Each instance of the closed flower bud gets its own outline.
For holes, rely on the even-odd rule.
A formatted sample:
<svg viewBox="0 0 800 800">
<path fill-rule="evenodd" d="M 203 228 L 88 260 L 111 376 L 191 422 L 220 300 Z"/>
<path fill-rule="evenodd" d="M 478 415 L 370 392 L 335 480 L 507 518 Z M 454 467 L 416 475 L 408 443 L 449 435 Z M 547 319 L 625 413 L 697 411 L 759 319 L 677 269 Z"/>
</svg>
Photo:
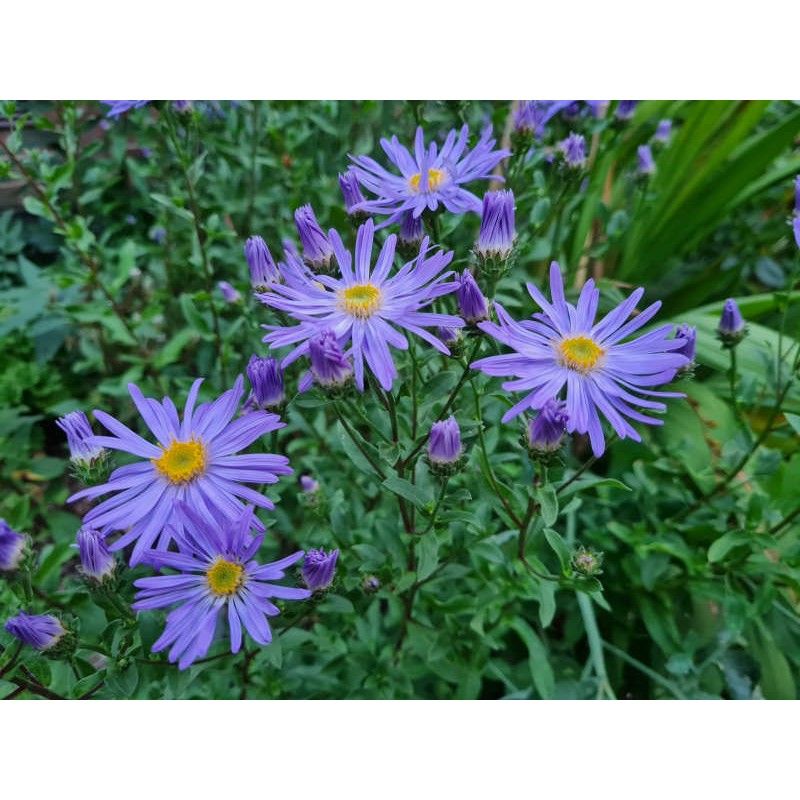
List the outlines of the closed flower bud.
<svg viewBox="0 0 800 800">
<path fill-rule="evenodd" d="M 8 525 L 4 519 L 0 519 L 0 571 L 14 571 L 19 565 L 25 552 L 26 542 L 26 537 L 15 531 Z"/>
<path fill-rule="evenodd" d="M 155 243 L 162 246 L 166 238 L 166 229 L 160 226 L 153 229 L 151 234 L 151 238 Z"/>
<path fill-rule="evenodd" d="M 259 357 L 253 354 L 249 361 L 246 372 L 252 386 L 252 390 L 247 402 L 247 408 L 269 409 L 273 410 L 281 408 L 285 401 L 284 374 L 279 362 L 273 357 Z"/>
<path fill-rule="evenodd" d="M 601 119 L 605 117 L 610 103 L 608 100 L 588 100 L 584 102 L 590 109 L 594 118 Z"/>
<path fill-rule="evenodd" d="M 362 584 L 364 592 L 369 594 L 373 594 L 380 590 L 381 586 L 380 580 L 375 575 L 369 575 L 364 577 Z"/>
<path fill-rule="evenodd" d="M 458 280 L 457 297 L 459 313 L 466 323 L 473 325 L 490 319 L 488 303 L 470 271 L 466 269 Z"/>
<path fill-rule="evenodd" d="M 299 208 L 295 213 L 295 221 L 303 249 L 304 261 L 313 269 L 324 272 L 329 270 L 333 253 L 333 247 L 327 236 L 318 223 L 311 205 L 307 204 Z"/>
<path fill-rule="evenodd" d="M 339 551 L 335 549 L 326 555 L 324 549 L 310 550 L 306 554 L 301 571 L 302 578 L 308 589 L 314 592 L 320 592 L 328 589 L 333 582 Z"/>
<path fill-rule="evenodd" d="M 573 569 L 580 575 L 586 577 L 593 577 L 602 574 L 603 553 L 583 546 L 579 545 L 573 553 L 571 558 Z"/>
<path fill-rule="evenodd" d="M 310 476 L 306 475 L 302 475 L 299 480 L 300 485 L 302 490 L 307 493 L 313 493 L 318 491 L 320 487 L 318 482 Z"/>
<path fill-rule="evenodd" d="M 736 346 L 743 339 L 747 332 L 747 327 L 736 302 L 732 299 L 727 299 L 724 304 L 719 325 L 717 330 L 717 334 L 722 343 L 724 348 L 731 348 Z"/>
<path fill-rule="evenodd" d="M 344 198 L 346 213 L 357 221 L 361 221 L 368 216 L 365 212 L 357 208 L 361 204 L 365 202 L 357 177 L 352 171 L 338 175 L 338 182 Z"/>
<path fill-rule="evenodd" d="M 568 419 L 565 402 L 553 399 L 549 399 L 540 410 L 536 417 L 527 426 L 525 443 L 531 458 L 538 460 L 547 460 L 556 454 L 562 446 Z"/>
<path fill-rule="evenodd" d="M 302 491 L 301 498 L 303 505 L 312 510 L 319 510 L 325 507 L 325 496 L 319 483 L 312 477 L 308 475 L 302 475 L 299 479 L 300 487 Z"/>
<path fill-rule="evenodd" d="M 690 327 L 684 322 L 677 327 L 675 339 L 682 341 L 682 346 L 671 352 L 685 356 L 688 360 L 688 364 L 678 370 L 678 375 L 685 375 L 692 371 L 695 359 L 697 330 L 696 326 Z"/>
<path fill-rule="evenodd" d="M 450 415 L 448 419 L 434 423 L 431 428 L 427 453 L 427 457 L 431 472 L 441 477 L 453 475 L 463 467 L 465 460 L 461 443 L 460 429 L 454 417 Z"/>
<path fill-rule="evenodd" d="M 637 168 L 639 176 L 648 176 L 656 172 L 656 167 L 650 147 L 647 145 L 642 145 L 637 148 Z"/>
<path fill-rule="evenodd" d="M 53 650 L 67 633 L 66 629 L 58 618 L 51 615 L 29 615 L 21 611 L 17 616 L 8 620 L 5 625 L 5 630 L 24 643 L 40 651 L 45 652 Z"/>
<path fill-rule="evenodd" d="M 620 120 L 627 120 L 633 117 L 639 101 L 633 100 L 621 100 L 618 105 L 616 111 L 616 117 Z"/>
<path fill-rule="evenodd" d="M 327 329 L 309 340 L 309 356 L 311 364 L 311 372 L 318 385 L 324 389 L 338 389 L 350 383 L 353 377 L 353 369 L 351 363 L 344 355 L 333 332 Z"/>
<path fill-rule="evenodd" d="M 116 560 L 109 550 L 102 535 L 96 530 L 89 528 L 83 528 L 77 532 L 77 543 L 81 564 L 81 569 L 84 575 L 94 581 L 102 583 L 113 575 L 116 567 Z"/>
<path fill-rule="evenodd" d="M 410 259 L 418 254 L 424 235 L 423 223 L 422 216 L 414 218 L 412 211 L 406 211 L 403 215 L 398 236 L 397 243 L 398 250 L 403 257 Z"/>
<path fill-rule="evenodd" d="M 106 452 L 103 447 L 93 444 L 91 440 L 94 436 L 88 420 L 82 411 L 74 411 L 57 420 L 56 424 L 65 432 L 70 452 L 70 457 L 73 464 L 83 466 L 90 466 L 96 461 L 105 456 Z"/>
<path fill-rule="evenodd" d="M 483 200 L 481 225 L 475 249 L 476 254 L 484 262 L 490 259 L 506 261 L 512 252 L 515 236 L 515 200 L 512 190 L 499 190 L 485 193 Z"/>
<path fill-rule="evenodd" d="M 458 358 L 463 354 L 464 348 L 464 338 L 459 328 L 438 327 L 436 333 L 438 338 L 450 351 L 450 356 L 454 358 Z"/>
<path fill-rule="evenodd" d="M 558 144 L 558 149 L 563 155 L 566 166 L 572 169 L 581 169 L 586 165 L 585 140 L 582 135 L 570 132 L 569 136 Z"/>
<path fill-rule="evenodd" d="M 281 276 L 267 245 L 261 236 L 252 236 L 245 242 L 244 252 L 250 271 L 252 288 L 258 292 L 267 292 L 271 283 L 281 282 Z"/>
<path fill-rule="evenodd" d="M 655 133 L 653 137 L 654 141 L 664 144 L 668 142 L 671 134 L 672 121 L 668 119 L 664 119 L 659 122 Z"/>
<path fill-rule="evenodd" d="M 218 282 L 218 286 L 225 300 L 229 304 L 234 304 L 239 302 L 241 298 L 240 293 L 229 283 L 225 281 Z"/>
</svg>

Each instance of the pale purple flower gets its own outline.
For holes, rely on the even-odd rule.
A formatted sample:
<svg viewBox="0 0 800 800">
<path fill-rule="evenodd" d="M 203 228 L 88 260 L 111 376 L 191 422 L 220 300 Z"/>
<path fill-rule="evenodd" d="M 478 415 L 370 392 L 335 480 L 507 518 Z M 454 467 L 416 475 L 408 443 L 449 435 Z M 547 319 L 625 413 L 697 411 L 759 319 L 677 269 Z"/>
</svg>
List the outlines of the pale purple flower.
<svg viewBox="0 0 800 800">
<path fill-rule="evenodd" d="M 418 256 L 390 276 L 395 254 L 396 235 L 389 235 L 372 267 L 372 253 L 375 225 L 368 219 L 358 230 L 354 258 L 345 248 L 338 233 L 332 229 L 329 234 L 341 276 L 312 275 L 298 271 L 285 284 L 272 286 L 270 292 L 257 295 L 265 304 L 287 313 L 300 323 L 294 327 L 263 325 L 269 332 L 263 340 L 273 348 L 295 345 L 283 361 L 284 367 L 309 352 L 309 341 L 323 331 L 331 330 L 345 356 L 352 355 L 356 386 L 364 391 L 364 361 L 384 388 L 389 390 L 397 373 L 389 348 L 407 349 L 408 342 L 397 326 L 419 336 L 445 354 L 450 354 L 443 344 L 423 327 L 463 327 L 463 321 L 455 316 L 424 311 L 436 298 L 455 290 L 457 284 L 446 281 L 453 273 L 442 273 L 454 254 L 429 250 L 427 238 L 423 240 Z"/>
<path fill-rule="evenodd" d="M 328 270 L 333 254 L 333 246 L 318 223 L 312 207 L 309 203 L 296 210 L 295 215 L 296 225 L 303 249 L 303 257 L 305 262 L 314 269 Z"/>
<path fill-rule="evenodd" d="M 266 291 L 271 283 L 281 281 L 281 276 L 267 245 L 263 238 L 259 236 L 253 236 L 248 238 L 244 246 L 244 252 L 251 276 L 251 286 L 255 291 L 260 292 Z"/>
<path fill-rule="evenodd" d="M 303 581 L 311 592 L 320 592 L 329 588 L 333 581 L 337 562 L 339 554 L 339 550 L 330 551 L 327 556 L 323 548 L 309 550 L 306 555 L 301 570 Z"/>
<path fill-rule="evenodd" d="M 276 409 L 283 405 L 285 398 L 284 374 L 279 362 L 273 356 L 263 358 L 253 354 L 250 359 L 246 371 L 252 387 L 252 391 L 246 405 L 250 408 L 267 409 Z"/>
<path fill-rule="evenodd" d="M 375 199 L 361 203 L 358 209 L 369 213 L 390 215 L 378 228 L 395 223 L 409 210 L 416 219 L 427 210 L 434 212 L 442 205 L 449 211 L 458 214 L 481 211 L 481 203 L 478 197 L 463 188 L 464 184 L 479 180 L 492 178 L 492 171 L 500 161 L 510 155 L 509 150 L 494 150 L 491 127 L 485 128 L 479 141 L 471 151 L 467 149 L 469 129 L 465 124 L 459 133 L 451 129 L 440 151 L 435 143 L 425 146 L 423 128 L 417 128 L 413 155 L 394 135 L 391 140 L 382 139 L 381 144 L 389 159 L 400 174 L 391 173 L 369 156 L 350 156 L 355 165 L 351 168 L 364 188 L 376 195 Z"/>
<path fill-rule="evenodd" d="M 128 384 L 128 390 L 142 418 L 158 440 L 158 445 L 152 444 L 103 411 L 95 410 L 94 415 L 114 436 L 93 436 L 90 443 L 133 454 L 142 460 L 116 469 L 107 483 L 88 488 L 73 495 L 68 501 L 114 494 L 85 514 L 84 524 L 99 530 L 106 536 L 113 531 L 124 532 L 109 549 L 115 551 L 135 542 L 130 564 L 137 565 L 148 548 L 167 549 L 173 538 L 168 525 L 179 527 L 178 504 L 183 503 L 202 512 L 212 508 L 231 519 L 245 508 L 240 499 L 271 510 L 275 506 L 268 498 L 248 487 L 244 483 L 269 484 L 277 482 L 279 476 L 293 473 L 285 457 L 269 454 L 235 455 L 263 435 L 284 426 L 277 415 L 262 411 L 253 411 L 234 419 L 244 394 L 243 378 L 239 375 L 234 386 L 214 401 L 195 406 L 202 379 L 196 380 L 190 389 L 182 422 L 171 399 L 167 397 L 160 403 L 144 396 L 135 384 Z"/>
<path fill-rule="evenodd" d="M 690 364 L 695 361 L 697 330 L 696 326 L 689 327 L 686 323 L 681 323 L 676 330 L 675 338 L 682 341 L 682 346 L 674 352 L 686 357 Z"/>
<path fill-rule="evenodd" d="M 221 619 L 227 622 L 231 653 L 237 653 L 241 647 L 243 626 L 256 643 L 268 646 L 273 636 L 266 618 L 280 614 L 271 598 L 295 600 L 309 598 L 310 592 L 305 589 L 283 586 L 272 582 L 285 578 L 284 570 L 302 558 L 303 550 L 263 566 L 253 560 L 263 541 L 263 534 L 250 535 L 256 519 L 251 505 L 233 519 L 184 506 L 181 510 L 185 525 L 172 531 L 180 552 L 151 552 L 147 558 L 155 567 L 175 569 L 178 574 L 162 574 L 137 580 L 133 583 L 139 590 L 132 610 L 139 611 L 178 605 L 168 616 L 163 634 L 153 645 L 152 652 L 158 652 L 170 647 L 169 660 L 184 669 L 207 653 Z"/>
<path fill-rule="evenodd" d="M 499 190 L 485 193 L 483 200 L 481 225 L 475 250 L 482 259 L 494 258 L 505 260 L 511 254 L 515 237 L 514 195 L 511 190 Z"/>
<path fill-rule="evenodd" d="M 348 215 L 353 216 L 364 215 L 357 207 L 366 201 L 361 191 L 358 179 L 352 171 L 348 170 L 346 173 L 338 175 L 338 181 L 344 199 L 346 211 Z"/>
<path fill-rule="evenodd" d="M 462 449 L 459 425 L 454 417 L 450 415 L 448 419 L 436 422 L 431 427 L 428 446 L 428 458 L 431 464 L 448 466 L 454 464 L 460 460 L 462 453 Z"/>
<path fill-rule="evenodd" d="M 82 411 L 76 410 L 58 419 L 56 423 L 66 435 L 69 448 L 71 461 L 76 465 L 89 466 L 105 454 L 104 448 L 92 442 L 93 434 L 89 421 Z"/>
<path fill-rule="evenodd" d="M 632 319 L 628 319 L 645 290 L 638 289 L 625 301 L 599 321 L 595 321 L 600 294 L 591 278 L 583 287 L 576 307 L 566 301 L 559 265 L 553 261 L 550 271 L 551 302 L 531 283 L 527 284 L 528 291 L 542 310 L 530 320 L 514 321 L 498 302 L 495 306 L 499 324 L 484 322 L 479 325 L 482 330 L 515 351 L 509 354 L 488 357 L 472 363 L 473 367 L 493 376 L 513 375 L 517 379 L 503 384 L 505 390 L 526 392 L 525 397 L 509 409 L 502 418 L 506 422 L 528 409 L 539 409 L 565 389 L 569 432 L 588 433 L 594 454 L 600 457 L 605 449 L 605 439 L 598 411 L 604 415 L 620 437 L 641 441 L 641 437 L 625 418 L 655 425 L 663 424 L 662 420 L 643 415 L 632 406 L 665 412 L 667 406 L 646 396 L 683 397 L 675 393 L 652 392 L 649 388 L 672 381 L 678 369 L 688 364 L 686 357 L 672 352 L 682 347 L 683 341 L 667 338 L 673 331 L 673 325 L 664 325 L 636 339 L 623 343 L 624 339 L 643 326 L 656 314 L 662 303 L 656 302 Z"/>
<path fill-rule="evenodd" d="M 26 541 L 26 537 L 12 529 L 4 519 L 0 519 L 0 571 L 13 571 L 18 567 L 24 553 Z"/>
<path fill-rule="evenodd" d="M 24 612 L 20 611 L 18 615 L 8 620 L 5 625 L 5 630 L 24 643 L 40 651 L 48 651 L 55 647 L 65 634 L 66 630 L 59 619 L 51 615 L 29 615 Z"/>
</svg>

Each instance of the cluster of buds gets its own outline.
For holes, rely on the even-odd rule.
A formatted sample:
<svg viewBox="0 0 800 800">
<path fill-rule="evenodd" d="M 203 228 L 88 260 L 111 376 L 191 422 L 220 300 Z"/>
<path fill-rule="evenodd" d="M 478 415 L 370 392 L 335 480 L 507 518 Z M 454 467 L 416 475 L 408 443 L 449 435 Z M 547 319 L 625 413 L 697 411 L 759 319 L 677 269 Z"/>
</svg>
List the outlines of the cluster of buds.
<svg viewBox="0 0 800 800">
<path fill-rule="evenodd" d="M 449 478 L 462 470 L 467 460 L 462 446 L 459 426 L 454 417 L 451 416 L 447 419 L 433 424 L 430 432 L 427 453 L 427 460 L 431 473 L 441 478 Z"/>
<path fill-rule="evenodd" d="M 531 459 L 544 464 L 548 464 L 558 459 L 564 442 L 567 420 L 566 402 L 553 399 L 549 399 L 540 410 L 536 417 L 529 422 L 523 435 L 523 444 L 526 448 Z"/>
<path fill-rule="evenodd" d="M 718 328 L 717 329 L 717 335 L 721 342 L 724 348 L 729 349 L 737 346 L 747 334 L 747 326 L 735 300 L 729 298 L 725 301 Z"/>
<path fill-rule="evenodd" d="M 311 205 L 306 204 L 295 211 L 295 220 L 298 233 L 303 249 L 303 260 L 313 271 L 325 274 L 332 272 L 331 264 L 334 253 L 333 247 L 328 237 L 322 229 L 317 220 Z"/>
<path fill-rule="evenodd" d="M 262 357 L 251 355 L 246 371 L 251 384 L 252 390 L 242 410 L 250 410 L 254 409 L 267 410 L 279 413 L 285 405 L 285 397 L 284 373 L 279 361 L 273 357 Z"/>
<path fill-rule="evenodd" d="M 111 467 L 110 459 L 106 450 L 101 446 L 94 443 L 94 436 L 88 420 L 83 411 L 74 411 L 59 419 L 56 424 L 65 432 L 70 450 L 70 458 L 75 476 L 84 484 L 91 485 L 104 482 L 108 477 Z"/>
<path fill-rule="evenodd" d="M 512 264 L 511 258 L 516 235 L 515 226 L 515 200 L 512 190 L 499 190 L 485 193 L 483 200 L 481 225 L 474 251 L 479 263 L 481 273 L 496 279 L 506 273 Z"/>
</svg>

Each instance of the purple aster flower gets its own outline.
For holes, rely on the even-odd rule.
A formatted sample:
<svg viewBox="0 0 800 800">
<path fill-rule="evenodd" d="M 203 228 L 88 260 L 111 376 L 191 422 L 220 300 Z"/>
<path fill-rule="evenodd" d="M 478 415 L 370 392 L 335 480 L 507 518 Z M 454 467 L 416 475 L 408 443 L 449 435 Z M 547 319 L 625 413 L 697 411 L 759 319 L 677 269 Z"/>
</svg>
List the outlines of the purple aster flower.
<svg viewBox="0 0 800 800">
<path fill-rule="evenodd" d="M 484 195 L 480 230 L 475 248 L 476 253 L 484 260 L 491 258 L 506 260 L 511 253 L 515 237 L 514 195 L 511 190 L 490 191 Z"/>
<path fill-rule="evenodd" d="M 620 100 L 616 110 L 616 118 L 622 120 L 627 120 L 633 117 L 639 101 L 631 100 Z"/>
<path fill-rule="evenodd" d="M 101 533 L 93 528 L 83 527 L 77 534 L 77 543 L 83 574 L 96 581 L 101 583 L 113 575 L 116 567 L 116 560 L 109 550 Z"/>
<path fill-rule="evenodd" d="M 241 299 L 240 293 L 227 281 L 221 281 L 217 283 L 225 301 L 229 304 L 233 304 L 238 303 Z"/>
<path fill-rule="evenodd" d="M 490 319 L 488 304 L 485 297 L 481 291 L 472 274 L 469 270 L 465 270 L 458 279 L 457 294 L 459 313 L 468 324 L 472 325 Z"/>
<path fill-rule="evenodd" d="M 195 380 L 190 390 L 181 422 L 172 399 L 165 397 L 162 403 L 144 396 L 135 384 L 128 384 L 128 389 L 139 413 L 158 441 L 158 445 L 152 444 L 103 411 L 95 410 L 95 416 L 114 436 L 93 436 L 91 443 L 130 453 L 144 460 L 115 469 L 107 483 L 80 491 L 71 497 L 69 502 L 114 493 L 86 514 L 83 521 L 107 535 L 110 531 L 125 531 L 109 549 L 114 551 L 136 542 L 131 558 L 131 565 L 139 563 L 145 550 L 154 546 L 165 551 L 173 538 L 167 525 L 179 526 L 178 505 L 181 501 L 203 514 L 212 509 L 230 518 L 237 516 L 245 506 L 240 499 L 271 510 L 275 506 L 268 498 L 243 484 L 277 483 L 278 476 L 293 473 L 285 457 L 269 454 L 234 455 L 263 435 L 284 426 L 276 414 L 256 410 L 234 420 L 244 393 L 243 378 L 239 375 L 234 386 L 214 401 L 195 406 L 202 379 Z"/>
<path fill-rule="evenodd" d="M 55 647 L 65 634 L 66 630 L 59 619 L 50 615 L 29 615 L 24 612 L 20 611 L 18 615 L 8 620 L 5 625 L 5 630 L 24 643 L 40 651 L 48 651 Z"/>
<path fill-rule="evenodd" d="M 346 173 L 338 175 L 338 182 L 343 195 L 346 210 L 348 215 L 353 216 L 365 216 L 357 207 L 366 201 L 361 191 L 358 179 L 352 171 L 348 170 Z"/>
<path fill-rule="evenodd" d="M 568 418 L 566 411 L 566 403 L 551 398 L 545 402 L 541 409 L 534 419 L 530 421 L 526 433 L 528 450 L 536 454 L 547 454 L 559 450 L 562 444 Z"/>
<path fill-rule="evenodd" d="M 151 648 L 154 653 L 170 647 L 169 660 L 183 669 L 206 654 L 213 639 L 221 613 L 228 623 L 231 653 L 237 653 L 241 647 L 243 626 L 257 644 L 267 645 L 273 640 L 267 617 L 279 615 L 279 610 L 268 598 L 295 600 L 309 598 L 310 592 L 305 589 L 288 587 L 272 583 L 285 577 L 284 570 L 304 556 L 302 551 L 270 564 L 260 565 L 253 559 L 263 541 L 263 534 L 250 535 L 255 519 L 252 506 L 248 506 L 236 519 L 195 511 L 187 505 L 182 510 L 185 521 L 184 529 L 172 531 L 180 552 L 151 553 L 148 558 L 156 567 L 175 569 L 178 575 L 163 574 L 136 580 L 134 584 L 139 590 L 133 610 L 140 611 L 179 605 L 168 614 L 164 632 Z"/>
<path fill-rule="evenodd" d="M 637 148 L 638 166 L 638 174 L 642 176 L 651 175 L 656 171 L 656 166 L 652 155 L 651 148 L 647 145 L 642 145 Z"/>
<path fill-rule="evenodd" d="M 301 572 L 304 583 L 313 592 L 320 592 L 329 588 L 333 581 L 337 561 L 339 554 L 339 550 L 333 550 L 326 555 L 324 549 L 320 548 L 319 550 L 309 550 L 304 560 Z"/>
<path fill-rule="evenodd" d="M 459 425 L 454 417 L 450 416 L 447 420 L 435 422 L 431 427 L 428 446 L 428 458 L 431 465 L 442 466 L 452 466 L 460 460 L 462 455 L 462 449 Z"/>
<path fill-rule="evenodd" d="M 25 536 L 13 530 L 4 519 L 0 519 L 0 571 L 11 571 L 16 569 L 21 561 L 25 550 L 26 538 Z"/>
<path fill-rule="evenodd" d="M 460 214 L 470 211 L 480 212 L 481 200 L 461 186 L 477 180 L 493 178 L 492 171 L 500 161 L 510 155 L 509 150 L 494 150 L 495 140 L 491 138 L 491 127 L 486 128 L 476 146 L 471 150 L 467 150 L 469 127 L 464 125 L 459 133 L 451 129 L 440 151 L 433 142 L 426 149 L 422 127 L 417 128 L 413 155 L 393 136 L 391 141 L 382 138 L 381 144 L 389 159 L 401 174 L 395 175 L 367 156 L 350 156 L 355 165 L 352 169 L 362 186 L 376 195 L 375 199 L 361 203 L 360 210 L 370 213 L 391 215 L 378 228 L 395 223 L 409 210 L 416 219 L 426 210 L 436 211 L 441 203 L 450 212 Z"/>
<path fill-rule="evenodd" d="M 415 217 L 411 211 L 406 211 L 403 215 L 398 236 L 398 245 L 404 245 L 411 250 L 418 250 L 424 236 L 422 217 Z"/>
<path fill-rule="evenodd" d="M 567 430 L 589 434 L 594 454 L 600 457 L 606 448 L 599 411 L 604 415 L 620 437 L 641 441 L 641 437 L 625 418 L 659 426 L 663 422 L 636 411 L 631 405 L 665 412 L 666 405 L 638 396 L 681 397 L 685 395 L 650 391 L 651 387 L 671 381 L 679 368 L 687 364 L 686 357 L 672 352 L 682 347 L 682 340 L 667 339 L 674 326 L 666 324 L 630 342 L 620 343 L 648 322 L 661 306 L 657 301 L 632 319 L 627 320 L 645 291 L 640 288 L 599 322 L 595 320 L 600 295 L 591 278 L 584 286 L 576 307 L 566 301 L 559 264 L 553 262 L 550 270 L 551 302 L 531 283 L 527 284 L 528 291 L 544 313 L 535 314 L 533 320 L 514 321 L 499 303 L 495 304 L 499 323 L 483 322 L 479 328 L 513 349 L 513 354 L 493 356 L 473 362 L 473 367 L 493 376 L 513 375 L 518 379 L 502 384 L 505 390 L 530 392 L 503 416 L 504 423 L 530 408 L 537 409 L 566 389 Z"/>
<path fill-rule="evenodd" d="M 295 213 L 295 222 L 303 248 L 304 261 L 315 269 L 326 271 L 330 264 L 334 252 L 331 243 L 318 223 L 311 205 L 307 204 L 299 208 Z"/>
<path fill-rule="evenodd" d="M 308 475 L 302 475 L 299 480 L 302 491 L 306 493 L 313 493 L 319 490 L 320 486 L 319 484 L 315 479 Z"/>
<path fill-rule="evenodd" d="M 152 230 L 151 238 L 155 243 L 162 246 L 166 238 L 166 229 L 160 226 Z"/>
<path fill-rule="evenodd" d="M 373 268 L 371 264 L 375 225 L 371 219 L 358 228 L 354 257 L 346 250 L 338 233 L 332 229 L 329 235 L 342 277 L 323 275 L 315 276 L 298 272 L 284 285 L 274 285 L 271 292 L 257 295 L 265 304 L 287 313 L 299 321 L 299 325 L 288 327 L 263 325 L 270 332 L 263 339 L 272 348 L 296 345 L 283 362 L 284 367 L 309 352 L 309 341 L 324 330 L 332 331 L 341 350 L 350 345 L 344 356 L 352 355 L 356 386 L 364 391 L 364 361 L 385 389 L 390 389 L 397 374 L 388 345 L 407 350 L 408 342 L 395 326 L 404 328 L 422 338 L 447 355 L 449 351 L 437 338 L 423 328 L 430 326 L 463 327 L 463 321 L 455 316 L 422 311 L 436 298 L 455 290 L 457 284 L 444 281 L 453 274 L 441 272 L 450 263 L 453 253 L 429 252 L 427 236 L 423 241 L 417 258 L 401 267 L 393 276 L 388 277 L 394 260 L 396 235 L 387 237 Z"/>
<path fill-rule="evenodd" d="M 575 168 L 582 168 L 586 165 L 585 140 L 583 136 L 572 132 L 569 136 L 558 144 L 558 149 L 563 153 L 565 161 L 568 167 Z"/>
<path fill-rule="evenodd" d="M 349 360 L 344 355 L 338 343 L 336 335 L 330 330 L 325 330 L 309 339 L 309 357 L 311 365 L 311 375 L 322 388 L 334 388 L 341 387 L 348 383 L 354 374 L 353 368 Z M 300 390 L 305 391 L 310 384 L 307 379 L 301 383 Z"/>
<path fill-rule="evenodd" d="M 111 107 L 106 114 L 107 117 L 117 117 L 131 110 L 139 108 L 144 106 L 150 102 L 149 100 L 104 100 L 100 102 Z"/>
<path fill-rule="evenodd" d="M 654 141 L 662 143 L 668 142 L 671 134 L 672 121 L 668 119 L 664 119 L 659 122 L 655 133 L 653 137 Z"/>
<path fill-rule="evenodd" d="M 252 391 L 247 403 L 248 407 L 253 407 L 261 409 L 269 409 L 278 408 L 284 404 L 285 396 L 284 375 L 279 362 L 273 357 L 263 358 L 252 354 L 247 367 L 247 375 L 251 383 Z"/>
<path fill-rule="evenodd" d="M 82 411 L 77 410 L 69 413 L 64 417 L 58 419 L 56 423 L 66 434 L 69 448 L 71 461 L 75 464 L 81 466 L 89 466 L 106 454 L 104 448 L 93 442 L 93 432 L 86 416 Z"/>
<path fill-rule="evenodd" d="M 280 282 L 281 276 L 267 245 L 261 236 L 254 236 L 247 239 L 244 248 L 244 252 L 251 275 L 251 284 L 254 290 L 258 292 L 267 291 L 271 282 Z"/>
<path fill-rule="evenodd" d="M 685 322 L 677 326 L 675 338 L 682 341 L 682 346 L 675 351 L 678 354 L 685 356 L 689 363 L 686 367 L 691 366 L 695 359 L 697 330 L 696 326 L 689 327 Z"/>
</svg>

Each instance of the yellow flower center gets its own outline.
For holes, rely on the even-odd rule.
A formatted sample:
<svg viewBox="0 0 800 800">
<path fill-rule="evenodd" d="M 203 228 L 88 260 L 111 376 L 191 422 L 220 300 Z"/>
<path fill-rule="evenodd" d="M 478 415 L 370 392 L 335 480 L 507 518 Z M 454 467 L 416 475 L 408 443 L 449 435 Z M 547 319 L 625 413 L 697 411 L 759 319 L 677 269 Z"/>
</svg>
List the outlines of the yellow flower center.
<svg viewBox="0 0 800 800">
<path fill-rule="evenodd" d="M 150 459 L 157 469 L 173 483 L 181 483 L 191 481 L 204 472 L 206 467 L 206 450 L 201 440 L 192 439 L 186 442 L 180 442 L 173 440 L 168 448 L 162 448 L 163 453 L 159 459 Z"/>
<path fill-rule="evenodd" d="M 218 596 L 230 596 L 236 593 L 242 587 L 244 569 L 242 565 L 237 563 L 224 560 L 220 558 L 213 565 L 206 573 L 209 586 L 212 592 Z"/>
<path fill-rule="evenodd" d="M 372 284 L 356 284 L 338 292 L 340 308 L 350 315 L 363 318 L 371 317 L 380 308 L 382 297 L 380 290 Z"/>
<path fill-rule="evenodd" d="M 576 336 L 563 339 L 556 347 L 560 363 L 573 370 L 583 373 L 591 371 L 605 354 L 605 350 L 590 338 L 585 336 Z"/>
<path fill-rule="evenodd" d="M 447 175 L 445 171 L 430 168 L 428 171 L 428 183 L 426 191 L 431 192 L 438 190 L 442 185 L 446 179 Z M 418 173 L 409 178 L 409 185 L 412 191 L 416 193 L 420 193 L 421 173 Z"/>
</svg>

